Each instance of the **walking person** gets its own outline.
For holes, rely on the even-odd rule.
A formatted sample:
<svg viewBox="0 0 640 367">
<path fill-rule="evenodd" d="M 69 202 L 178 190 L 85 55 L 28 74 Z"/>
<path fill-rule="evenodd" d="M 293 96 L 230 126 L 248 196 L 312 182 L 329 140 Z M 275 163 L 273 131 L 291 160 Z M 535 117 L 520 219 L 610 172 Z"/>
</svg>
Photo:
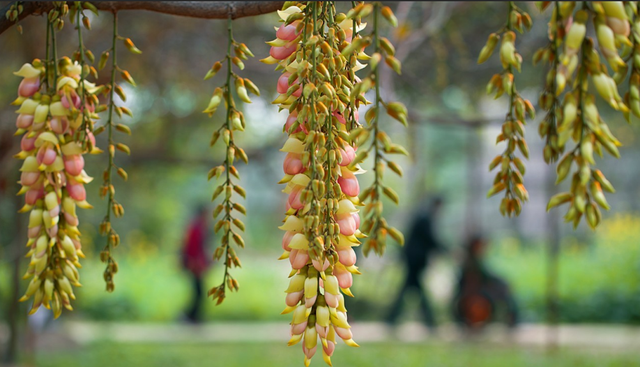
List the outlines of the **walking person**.
<svg viewBox="0 0 640 367">
<path fill-rule="evenodd" d="M 442 199 L 434 198 L 427 210 L 422 209 L 417 215 L 412 225 L 408 238 L 403 249 L 403 259 L 406 275 L 404 283 L 401 290 L 391 308 L 386 320 L 389 325 L 394 326 L 401 312 L 405 295 L 411 290 L 417 292 L 420 298 L 420 307 L 423 317 L 425 325 L 433 332 L 436 327 L 436 323 L 431 305 L 429 299 L 422 286 L 421 279 L 428 266 L 430 257 L 437 252 L 444 250 L 434 233 L 433 223 L 437 217 L 442 204 Z"/>
<path fill-rule="evenodd" d="M 190 274 L 192 287 L 192 298 L 185 314 L 186 319 L 190 322 L 195 323 L 202 322 L 201 305 L 204 292 L 202 279 L 204 274 L 209 267 L 211 262 L 207 250 L 207 245 L 209 237 L 208 224 L 209 212 L 206 206 L 200 206 L 197 210 L 195 215 L 188 227 L 181 254 L 183 268 Z"/>
</svg>

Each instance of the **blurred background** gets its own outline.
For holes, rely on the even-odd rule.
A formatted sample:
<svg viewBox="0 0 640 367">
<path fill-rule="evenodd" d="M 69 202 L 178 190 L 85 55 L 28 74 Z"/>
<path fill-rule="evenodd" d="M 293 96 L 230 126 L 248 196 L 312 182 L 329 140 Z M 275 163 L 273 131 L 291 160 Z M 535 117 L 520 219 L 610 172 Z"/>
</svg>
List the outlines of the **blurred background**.
<svg viewBox="0 0 640 367">
<path fill-rule="evenodd" d="M 488 2 L 389 2 L 400 21 L 398 29 L 385 29 L 403 63 L 402 75 L 383 74 L 384 96 L 405 102 L 411 112 L 409 129 L 387 119 L 382 124 L 393 140 L 406 146 L 412 155 L 399 159 L 406 176 L 385 175 L 385 181 L 400 194 L 400 206 L 385 202 L 385 217 L 407 235 L 416 216 L 434 196 L 444 199 L 440 212 L 432 219 L 435 236 L 446 250 L 431 259 L 421 278 L 439 326 L 436 332 L 423 326 L 417 295 L 405 298 L 405 306 L 395 326 L 384 323 L 404 280 L 401 247 L 391 244 L 383 258 L 358 256 L 362 275 L 354 278 L 354 299 L 348 300 L 349 315 L 359 349 L 339 347 L 332 361 L 338 366 L 494 366 L 639 365 L 640 325 L 640 206 L 638 122 L 627 123 L 604 103 L 598 107 L 623 146 L 620 160 L 607 156 L 596 163 L 618 191 L 606 197 L 612 208 L 595 232 L 582 223 L 576 230 L 562 223 L 562 212 L 545 213 L 547 199 L 555 193 L 555 168 L 544 164 L 537 126 L 544 112 L 527 125 L 530 157 L 525 178 L 530 197 L 520 217 L 510 220 L 499 215 L 500 196 L 484 199 L 493 179 L 486 166 L 504 148 L 494 144 L 507 109 L 507 99 L 485 96 L 485 83 L 501 68 L 497 54 L 481 66 L 475 61 L 489 34 L 503 26 L 508 11 L 506 3 Z M 199 366 L 205 363 L 224 366 L 303 365 L 299 346 L 287 348 L 289 315 L 281 315 L 290 267 L 288 261 L 278 261 L 286 196 L 281 192 L 283 125 L 287 115 L 274 105 L 278 72 L 257 60 L 267 56 L 278 18 L 273 14 L 234 20 L 234 39 L 246 43 L 257 57 L 247 61 L 241 75 L 252 79 L 263 95 L 244 107 L 248 128 L 235 139 L 249 154 L 250 165 L 237 165 L 247 192 L 246 249 L 238 251 L 243 267 L 232 271 L 240 283 L 240 293 L 230 293 L 222 306 L 203 299 L 203 324 L 194 325 L 183 321 L 191 296 L 190 278 L 181 267 L 180 254 L 188 227 L 199 205 L 208 204 L 216 182 L 206 180 L 209 169 L 223 161 L 222 149 L 209 147 L 210 134 L 223 122 L 223 112 L 209 118 L 202 112 L 221 77 L 202 82 L 212 63 L 224 57 L 226 22 L 185 18 L 140 11 L 124 11 L 119 14 L 119 34 L 131 38 L 144 54 L 135 56 L 122 49 L 117 63 L 131 73 L 139 86 L 135 89 L 123 85 L 129 98 L 125 104 L 136 116 L 120 121 L 130 126 L 134 134 L 116 138 L 131 147 L 132 155 L 117 154 L 115 161 L 129 172 L 129 182 L 115 181 L 118 201 L 124 205 L 126 216 L 112 221 L 123 241 L 114 254 L 119 263 L 115 293 L 106 293 L 98 253 L 106 241 L 97 230 L 107 208 L 98 195 L 99 180 L 108 160 L 106 154 L 86 157 L 86 172 L 97 180 L 88 186 L 88 200 L 95 208 L 80 212 L 84 258 L 74 309 L 52 323 L 44 309 L 27 320 L 28 304 L 14 304 L 24 291 L 26 216 L 16 214 L 24 198 L 16 197 L 19 161 L 11 157 L 20 150 L 15 128 L 14 100 L 20 79 L 11 75 L 24 63 L 44 56 L 45 19 L 36 15 L 22 21 L 22 36 L 13 28 L 0 35 L 0 327 L 0 341 L 4 360 L 14 357 L 20 366 Z M 518 325 L 513 329 L 489 322 L 470 336 L 454 325 L 451 307 L 469 236 L 480 233 L 486 241 L 484 265 L 508 284 L 518 311 Z M 542 14 L 530 3 L 521 3 L 535 21 L 532 31 L 518 37 L 516 44 L 525 61 L 516 83 L 523 96 L 535 104 L 547 69 L 530 64 L 533 53 L 545 43 L 549 12 Z M 84 31 L 85 44 L 97 56 L 110 45 L 111 14 L 102 12 L 99 18 L 91 16 L 92 31 Z M 69 24 L 58 36 L 59 55 L 71 55 L 78 41 Z M 205 289 L 220 284 L 222 267 L 215 263 L 205 277 Z M 215 235 L 207 245 L 210 255 L 219 242 Z M 360 176 L 360 187 L 369 186 L 370 176 Z M 107 68 L 100 74 L 100 83 L 108 82 Z M 322 357 L 318 354 L 311 365 L 322 365 Z M 97 137 L 99 146 L 105 146 L 105 135 Z"/>
</svg>

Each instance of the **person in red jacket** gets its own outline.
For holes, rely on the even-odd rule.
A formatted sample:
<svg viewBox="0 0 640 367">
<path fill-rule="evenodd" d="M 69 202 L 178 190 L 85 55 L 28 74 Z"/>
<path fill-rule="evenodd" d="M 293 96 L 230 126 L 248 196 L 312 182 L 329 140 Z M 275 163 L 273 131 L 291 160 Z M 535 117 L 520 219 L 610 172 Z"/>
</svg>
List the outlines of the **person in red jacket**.
<svg viewBox="0 0 640 367">
<path fill-rule="evenodd" d="M 197 210 L 196 214 L 188 226 L 186 236 L 182 250 L 182 264 L 185 270 L 189 272 L 192 278 L 193 292 L 192 300 L 187 310 L 185 315 L 188 321 L 196 323 L 201 321 L 201 301 L 203 294 L 203 286 L 202 279 L 204 274 L 209 267 L 211 262 L 207 249 L 207 245 L 209 238 L 208 224 L 209 212 L 205 206 L 201 206 Z"/>
</svg>

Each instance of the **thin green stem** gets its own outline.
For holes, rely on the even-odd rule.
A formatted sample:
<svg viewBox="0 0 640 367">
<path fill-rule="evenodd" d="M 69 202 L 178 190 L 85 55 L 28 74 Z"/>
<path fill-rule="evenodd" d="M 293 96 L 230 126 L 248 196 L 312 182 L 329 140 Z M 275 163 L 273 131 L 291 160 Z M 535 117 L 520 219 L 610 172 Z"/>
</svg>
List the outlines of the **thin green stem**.
<svg viewBox="0 0 640 367">
<path fill-rule="evenodd" d="M 111 76 L 110 81 L 110 92 L 108 110 L 108 116 L 106 124 L 108 135 L 109 154 L 108 155 L 108 165 L 105 183 L 108 193 L 107 210 L 105 222 L 110 223 L 112 207 L 114 202 L 113 193 L 111 189 L 112 169 L 114 165 L 114 157 L 112 152 L 115 152 L 113 137 L 113 111 L 115 106 L 114 99 L 116 83 L 117 57 L 117 49 L 116 45 L 117 39 L 117 12 L 113 12 L 113 19 L 112 52 L 113 52 Z M 110 238 L 107 238 L 106 250 L 110 252 L 111 246 Z M 111 257 L 109 255 L 109 262 L 111 261 Z"/>
<path fill-rule="evenodd" d="M 84 47 L 82 33 L 82 27 L 81 23 L 82 7 L 78 4 L 76 15 L 76 27 L 78 32 L 79 48 L 79 54 L 81 70 L 80 77 L 80 98 L 82 106 L 86 105 L 86 94 L 84 82 L 85 78 L 84 73 L 84 68 L 85 64 L 84 53 L 85 52 Z M 87 144 L 86 143 L 87 131 L 86 133 L 88 118 L 87 113 L 87 109 L 83 107 L 81 110 L 82 116 L 82 120 L 81 131 L 78 133 L 83 135 L 83 145 Z"/>
<path fill-rule="evenodd" d="M 51 65 L 50 64 L 50 35 L 51 31 L 50 22 L 47 15 L 46 24 L 46 52 L 45 57 L 46 73 L 44 81 L 45 81 L 45 88 L 50 95 L 52 92 L 50 89 L 53 83 L 51 83 L 50 76 L 51 75 L 50 70 Z"/>
<path fill-rule="evenodd" d="M 379 121 L 380 107 L 382 100 L 380 95 L 379 70 L 379 64 L 373 72 L 375 87 L 375 99 L 374 104 L 376 111 L 372 124 L 374 133 L 373 138 L 374 160 L 374 167 L 373 165 L 374 177 L 373 189 L 374 196 L 372 201 L 378 201 L 379 199 L 381 186 L 380 179 L 380 175 L 378 171 L 378 164 L 381 158 L 380 148 L 379 143 L 377 138 L 379 130 Z M 379 36 L 379 21 L 380 5 L 379 1 L 374 3 L 373 18 L 373 26 L 374 30 L 373 37 L 373 42 L 376 54 L 381 52 Z M 375 222 L 371 232 L 374 234 L 378 226 L 379 218 L 375 218 Z"/>
<path fill-rule="evenodd" d="M 49 25 L 51 29 L 51 34 L 53 55 L 53 59 L 54 81 L 54 86 L 57 81 L 59 73 L 58 66 L 57 48 L 56 37 L 56 33 L 54 28 L 53 23 L 49 23 Z"/>
<path fill-rule="evenodd" d="M 233 103 L 231 89 L 231 77 L 233 73 L 232 66 L 232 58 L 233 32 L 232 23 L 233 25 L 231 14 L 229 14 L 227 28 L 228 33 L 227 62 L 227 75 L 226 79 L 225 90 L 227 105 L 225 124 L 227 130 L 231 133 L 231 115 L 233 111 Z M 229 267 L 230 263 L 229 256 L 229 247 L 231 243 L 231 225 L 232 219 L 231 215 L 232 205 L 230 198 L 225 198 L 225 218 L 229 223 L 229 230 L 225 232 L 224 236 L 226 237 L 225 254 L 225 264 L 222 288 L 224 291 L 229 275 Z M 226 179 L 225 185 L 228 186 L 232 185 L 230 175 L 230 170 L 232 165 L 229 160 L 230 150 L 233 149 L 233 141 L 231 137 L 227 149 L 226 159 L 224 163 L 225 167 Z"/>
</svg>

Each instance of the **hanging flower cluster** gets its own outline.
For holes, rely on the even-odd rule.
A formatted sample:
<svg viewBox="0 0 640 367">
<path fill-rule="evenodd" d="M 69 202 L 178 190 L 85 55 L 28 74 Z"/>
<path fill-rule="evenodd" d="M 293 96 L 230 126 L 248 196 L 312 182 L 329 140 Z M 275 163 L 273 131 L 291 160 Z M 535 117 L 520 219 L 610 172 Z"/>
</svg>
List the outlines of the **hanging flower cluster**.
<svg viewBox="0 0 640 367">
<path fill-rule="evenodd" d="M 62 307 L 72 310 L 70 300 L 75 298 L 72 286 L 80 286 L 78 273 L 79 257 L 84 257 L 81 246 L 76 207 L 89 208 L 84 185 L 93 179 L 85 173 L 83 153 L 98 153 L 92 131 L 84 124 L 85 118 L 92 122 L 98 117 L 95 111 L 98 101 L 96 94 L 102 90 L 85 79 L 89 72 L 79 64 L 66 57 L 57 59 L 55 30 L 61 28 L 62 18 L 70 11 L 66 4 L 57 4 L 47 17 L 47 49 L 45 61 L 35 60 L 30 64 L 26 64 L 15 74 L 24 78 L 18 89 L 18 99 L 13 103 L 19 105 L 17 122 L 17 135 L 22 135 L 21 150 L 15 157 L 23 160 L 20 194 L 25 194 L 25 204 L 20 212 L 30 212 L 28 229 L 29 265 L 25 278 L 31 280 L 21 301 L 34 297 L 31 314 L 42 305 L 53 310 L 56 319 L 61 313 Z M 75 138 L 80 135 L 86 136 L 87 145 Z"/>
<path fill-rule="evenodd" d="M 529 30 L 533 24 L 529 15 L 521 9 L 513 2 L 509 2 L 509 15 L 506 25 L 499 31 L 490 35 L 486 44 L 481 51 L 478 61 L 479 65 L 490 58 L 501 37 L 502 41 L 500 48 L 500 58 L 503 68 L 501 73 L 493 75 L 487 87 L 487 93 L 491 94 L 495 92 L 495 99 L 506 93 L 509 97 L 509 108 L 501 133 L 497 138 L 497 143 L 506 142 L 507 146 L 502 154 L 495 157 L 489 166 L 490 171 L 500 166 L 499 172 L 495 176 L 493 187 L 488 191 L 487 198 L 502 191 L 506 191 L 500 205 L 500 211 L 503 216 L 519 215 L 524 201 L 528 201 L 528 193 L 524 185 L 525 165 L 516 155 L 517 149 L 527 159 L 529 155 L 529 150 L 524 137 L 525 133 L 526 113 L 533 120 L 535 111 L 531 102 L 521 97 L 517 90 L 514 75 L 514 70 L 521 71 L 522 58 L 515 48 L 516 31 L 523 33 L 525 29 Z"/>
<path fill-rule="evenodd" d="M 372 85 L 370 79 L 364 86 L 354 73 L 364 67 L 357 59 L 370 59 L 362 50 L 372 41 L 355 35 L 366 26 L 360 19 L 374 10 L 374 5 L 359 4 L 347 14 L 337 12 L 335 2 L 288 2 L 278 14 L 284 22 L 276 31 L 276 39 L 267 43 L 272 46 L 269 57 L 261 61 L 278 65 L 276 70 L 283 70 L 277 84 L 278 96 L 274 102 L 290 112 L 283 129 L 289 135 L 282 149 L 286 154 L 283 166 L 285 177 L 279 182 L 287 185 L 283 191 L 288 195 L 284 224 L 279 228 L 285 231 L 282 242 L 284 252 L 280 259 L 289 259 L 292 268 L 284 313 L 293 313 L 289 346 L 301 341 L 307 367 L 316 352 L 319 338 L 322 345 L 323 358 L 328 364 L 336 346 L 336 334 L 348 345 L 355 346 L 347 319 L 343 295 L 353 296 L 350 290 L 353 282 L 352 274 L 358 274 L 354 249 L 365 236 L 360 230 L 360 219 L 358 207 L 363 205 L 358 197 L 360 189 L 356 175 L 365 172 L 358 165 L 367 155 L 357 153 L 353 144 L 361 136 L 368 135 L 369 129 L 361 127 L 358 121 L 358 106 L 367 102 L 363 95 Z"/>
<path fill-rule="evenodd" d="M 551 121 L 546 120 L 541 126 L 541 131 L 550 136 L 545 147 L 545 160 L 557 160 L 565 150 L 570 139 L 576 143 L 559 161 L 557 168 L 557 184 L 569 177 L 573 163 L 577 167 L 572 176 L 570 191 L 557 194 L 548 202 L 548 209 L 564 203 L 570 203 L 564 221 L 572 222 L 576 228 L 583 216 L 590 227 L 595 228 L 601 220 L 600 208 L 610 209 L 602 190 L 614 192 L 613 187 L 600 170 L 594 169 L 595 162 L 594 153 L 602 156 L 603 150 L 618 158 L 620 142 L 614 137 L 598 112 L 595 95 L 589 92 L 589 83 L 593 84 L 600 97 L 614 109 L 622 112 L 629 119 L 629 104 L 635 104 L 639 97 L 633 80 L 640 78 L 633 67 L 630 82 L 630 91 L 623 100 L 616 87 L 627 77 L 628 67 L 619 52 L 626 58 L 635 53 L 635 46 L 628 37 L 630 33 L 630 22 L 637 14 L 637 4 L 630 2 L 626 6 L 621 2 L 599 2 L 583 3 L 579 8 L 575 2 L 563 2 L 554 6 L 549 33 L 553 38 L 553 48 L 539 50 L 536 57 L 553 63 L 547 79 L 548 88 L 541 99 L 554 116 Z M 600 52 L 592 38 L 586 36 L 591 18 Z M 606 63 L 615 74 L 610 76 Z M 542 11 L 550 4 L 540 4 Z"/>
<path fill-rule="evenodd" d="M 256 85 L 247 78 L 242 78 L 232 70 L 234 65 L 243 71 L 245 65 L 242 61 L 254 56 L 245 44 L 236 42 L 233 37 L 232 18 L 228 18 L 228 45 L 225 59 L 215 62 L 204 78 L 206 80 L 214 76 L 222 69 L 223 63 L 227 63 L 226 81 L 223 87 L 216 87 L 207 107 L 203 112 L 211 117 L 223 101 L 226 109 L 225 114 L 225 121 L 213 134 L 210 145 L 213 147 L 220 137 L 224 140 L 226 153 L 223 164 L 210 169 L 208 179 L 224 177 L 224 181 L 214 191 L 212 201 L 224 193 L 222 201 L 214 210 L 213 216 L 223 215 L 214 228 L 216 233 L 222 228 L 221 245 L 214 251 L 214 259 L 219 260 L 223 258 L 225 269 L 222 283 L 207 292 L 219 304 L 223 302 L 226 296 L 225 290 L 237 291 L 239 287 L 238 281 L 231 276 L 229 269 L 233 267 L 240 267 L 240 261 L 231 245 L 233 241 L 237 246 L 244 248 L 244 241 L 238 232 L 233 230 L 233 226 L 240 231 L 244 231 L 245 225 L 241 220 L 234 216 L 234 212 L 246 215 L 245 206 L 233 201 L 233 192 L 246 199 L 245 190 L 236 183 L 232 182 L 231 175 L 239 180 L 240 176 L 234 164 L 235 159 L 239 159 L 248 164 L 248 157 L 244 150 L 236 145 L 234 141 L 234 131 L 245 131 L 245 119 L 243 114 L 236 106 L 232 90 L 234 89 L 239 99 L 245 103 L 251 103 L 248 92 L 259 97 L 260 93 Z M 235 79 L 232 87 L 231 78 Z"/>
<path fill-rule="evenodd" d="M 603 191 L 614 192 L 614 188 L 601 171 L 595 168 L 594 152 L 602 157 L 604 150 L 616 157 L 620 156 L 618 148 L 622 144 L 612 133 L 598 111 L 595 95 L 588 90 L 592 83 L 600 97 L 614 109 L 621 112 L 628 122 L 632 113 L 640 118 L 640 26 L 638 22 L 638 2 L 546 2 L 536 2 L 541 12 L 551 6 L 552 13 L 548 31 L 549 43 L 534 54 L 534 64 L 541 61 L 550 65 L 545 81 L 545 87 L 540 97 L 539 104 L 547 113 L 539 128 L 539 134 L 546 140 L 542 158 L 548 163 L 558 161 L 556 185 L 570 176 L 574 162 L 576 167 L 572 177 L 569 191 L 557 194 L 549 200 L 548 209 L 566 203 L 570 203 L 564 221 L 572 222 L 575 229 L 583 216 L 590 228 L 595 228 L 601 220 L 600 208 L 608 210 L 609 206 Z M 505 68 L 513 66 L 519 69 L 521 60 L 514 47 L 515 33 L 507 31 L 510 27 L 520 28 L 518 21 L 530 29 L 530 18 L 511 2 L 509 6 L 511 16 L 503 33 L 503 43 L 501 49 L 501 59 Z M 492 169 L 502 164 L 501 176 L 505 170 L 512 173 L 512 185 L 508 185 L 499 176 L 490 192 L 490 196 L 505 189 L 515 188 L 518 199 L 527 199 L 526 191 L 520 187 L 524 166 L 512 156 L 512 144 L 510 139 L 509 154 L 497 157 L 491 164 Z M 517 145 L 525 156 L 527 149 L 522 136 L 524 131 L 519 122 L 515 125 L 505 124 L 498 141 L 517 133 Z M 501 94 L 512 79 L 495 75 L 488 87 L 489 92 Z M 498 34 L 492 34 L 482 50 L 478 61 L 483 62 L 490 56 L 499 39 Z M 516 94 L 516 114 L 524 115 L 524 110 L 533 116 L 533 109 L 526 100 L 519 108 Z M 623 98 L 617 88 L 629 76 L 629 90 Z M 501 212 L 511 214 L 511 201 L 502 201 Z M 596 38 L 587 37 L 590 20 Z M 520 210 L 520 203 L 515 202 L 516 215 Z M 566 146 L 571 140 L 576 144 L 570 149 Z M 519 172 L 510 168 L 511 161 L 515 164 Z M 514 109 L 514 94 L 511 105 Z"/>
</svg>

